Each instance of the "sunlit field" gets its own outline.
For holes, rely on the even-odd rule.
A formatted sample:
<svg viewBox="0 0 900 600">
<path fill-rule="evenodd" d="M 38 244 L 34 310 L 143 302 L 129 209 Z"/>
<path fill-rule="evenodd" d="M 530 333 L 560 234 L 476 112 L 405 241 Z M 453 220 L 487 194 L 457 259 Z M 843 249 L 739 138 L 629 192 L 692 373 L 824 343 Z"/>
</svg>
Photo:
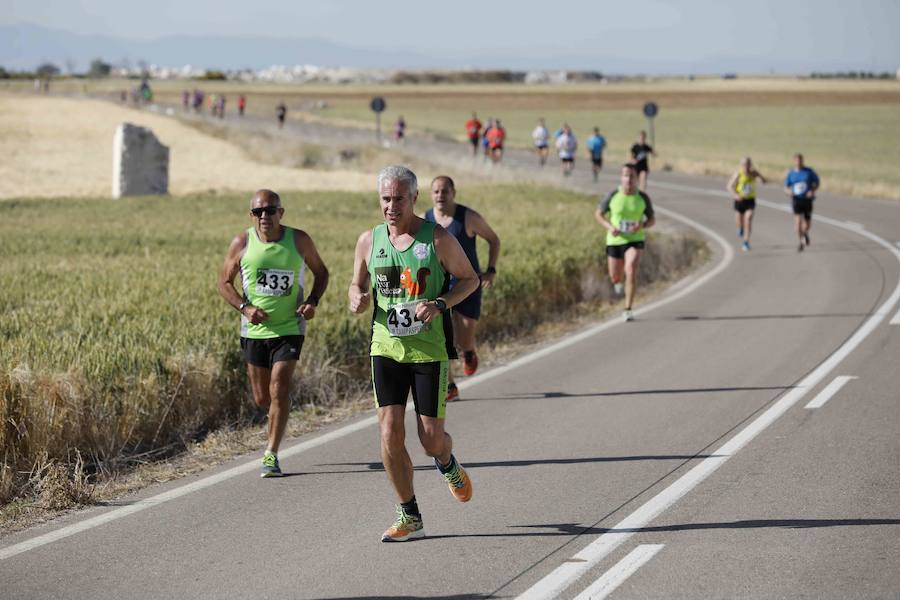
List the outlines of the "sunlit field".
<svg viewBox="0 0 900 600">
<path fill-rule="evenodd" d="M 764 174 L 779 180 L 790 165 L 792 153 L 801 151 L 822 177 L 823 190 L 900 199 L 900 173 L 894 167 L 900 156 L 896 142 L 900 136 L 900 82 L 799 80 L 787 79 L 669 80 L 641 83 L 579 84 L 544 86 L 508 85 L 301 85 L 239 84 L 232 82 L 155 82 L 157 100 L 178 105 L 182 89 L 197 88 L 228 95 L 232 114 L 237 93 L 248 95 L 248 113 L 273 116 L 276 103 L 286 102 L 289 119 L 324 119 L 339 123 L 374 128 L 374 117 L 367 105 L 372 95 L 384 96 L 388 107 L 381 120 L 387 129 L 402 113 L 411 132 L 425 132 L 463 141 L 465 120 L 476 110 L 483 122 L 489 117 L 499 117 L 506 127 L 510 145 L 530 146 L 530 133 L 539 117 L 544 117 L 552 130 L 567 121 L 583 143 L 596 124 L 608 140 L 608 159 L 623 160 L 638 131 L 648 125 L 640 110 L 645 101 L 654 100 L 661 109 L 655 123 L 655 139 L 658 156 L 651 168 L 728 176 L 744 154 L 753 156 Z M 134 82 L 60 82 L 59 89 L 115 96 L 119 89 Z"/>
</svg>

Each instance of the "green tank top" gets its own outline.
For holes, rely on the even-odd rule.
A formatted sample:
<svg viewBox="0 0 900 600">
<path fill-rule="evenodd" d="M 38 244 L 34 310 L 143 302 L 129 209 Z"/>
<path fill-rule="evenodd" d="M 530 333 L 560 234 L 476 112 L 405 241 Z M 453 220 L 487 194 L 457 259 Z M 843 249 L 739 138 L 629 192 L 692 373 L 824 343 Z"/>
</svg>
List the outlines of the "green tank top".
<svg viewBox="0 0 900 600">
<path fill-rule="evenodd" d="M 422 301 L 433 300 L 446 291 L 449 277 L 441 265 L 434 248 L 434 236 L 435 224 L 427 221 L 422 223 L 412 244 L 403 251 L 397 250 L 390 241 L 386 223 L 374 228 L 368 268 L 373 287 L 374 307 L 370 355 L 390 358 L 401 363 L 422 363 L 448 360 L 448 339 L 452 344 L 452 331 L 445 331 L 451 326 L 449 317 L 440 313 L 428 325 L 415 319 L 416 305 Z"/>
<path fill-rule="evenodd" d="M 735 185 L 735 191 L 741 199 L 756 199 L 755 187 L 756 179 L 756 174 L 748 175 L 741 170 L 738 175 Z"/>
<path fill-rule="evenodd" d="M 267 243 L 261 241 L 253 227 L 247 230 L 248 240 L 240 265 L 244 301 L 265 311 L 270 317 L 260 324 L 252 324 L 245 317 L 241 317 L 241 336 L 253 339 L 264 339 L 294 335 L 306 335 L 306 321 L 295 312 L 304 299 L 304 285 L 305 262 L 296 247 L 293 228 L 283 226 L 283 234 L 280 240 Z"/>
<path fill-rule="evenodd" d="M 629 195 L 618 189 L 609 199 L 608 203 L 609 221 L 620 231 L 620 235 L 614 236 L 608 231 L 606 237 L 606 245 L 622 245 L 634 242 L 645 241 L 645 230 L 641 229 L 635 232 L 629 232 L 642 221 L 646 211 L 647 205 L 643 194 L 639 191 Z"/>
</svg>

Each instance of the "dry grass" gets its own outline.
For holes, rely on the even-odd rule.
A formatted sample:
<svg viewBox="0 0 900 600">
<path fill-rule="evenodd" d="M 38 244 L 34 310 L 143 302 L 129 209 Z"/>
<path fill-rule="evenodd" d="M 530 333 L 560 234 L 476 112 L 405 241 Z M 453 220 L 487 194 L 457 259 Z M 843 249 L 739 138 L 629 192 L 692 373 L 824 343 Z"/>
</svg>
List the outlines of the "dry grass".
<svg viewBox="0 0 900 600">
<path fill-rule="evenodd" d="M 304 190 L 363 190 L 372 188 L 371 176 L 350 170 L 315 171 L 248 159 L 238 146 L 207 136 L 169 117 L 125 108 L 94 100 L 0 94 L 0 153 L 5 158 L 0 163 L 0 198 L 78 196 L 107 196 L 111 194 L 112 176 L 112 140 L 116 127 L 124 121 L 151 128 L 164 145 L 170 146 L 170 193 L 177 194 L 215 190 L 251 191 L 260 188 Z"/>
</svg>

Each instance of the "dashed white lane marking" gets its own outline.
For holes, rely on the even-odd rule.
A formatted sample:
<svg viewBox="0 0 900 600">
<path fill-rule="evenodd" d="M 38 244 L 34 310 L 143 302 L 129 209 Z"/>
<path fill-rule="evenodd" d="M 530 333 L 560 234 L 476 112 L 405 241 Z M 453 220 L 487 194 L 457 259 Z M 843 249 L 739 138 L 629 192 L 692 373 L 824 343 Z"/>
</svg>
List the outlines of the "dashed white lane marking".
<svg viewBox="0 0 900 600">
<path fill-rule="evenodd" d="M 900 299 L 900 280 L 893 293 L 856 331 L 850 338 L 799 383 L 731 439 L 690 470 L 591 543 L 519 596 L 520 600 L 554 599 L 616 548 L 698 485 L 802 398 L 808 390 L 818 384 L 869 336 L 893 309 Z M 886 248 L 900 261 L 900 251 L 885 240 L 868 231 L 848 227 L 844 222 L 819 215 L 818 220 L 852 232 L 867 238 Z M 671 184 L 656 183 L 660 187 L 718 196 L 728 195 L 722 192 Z M 758 199 L 757 201 L 780 210 L 789 211 L 787 207 Z"/>
<path fill-rule="evenodd" d="M 821 407 L 845 385 L 852 380 L 857 379 L 857 376 L 838 376 L 817 394 L 810 402 L 805 405 L 805 409 L 816 409 Z"/>
<path fill-rule="evenodd" d="M 663 544 L 648 544 L 638 546 L 575 598 L 575 600 L 600 600 L 604 599 L 663 548 Z"/>
</svg>

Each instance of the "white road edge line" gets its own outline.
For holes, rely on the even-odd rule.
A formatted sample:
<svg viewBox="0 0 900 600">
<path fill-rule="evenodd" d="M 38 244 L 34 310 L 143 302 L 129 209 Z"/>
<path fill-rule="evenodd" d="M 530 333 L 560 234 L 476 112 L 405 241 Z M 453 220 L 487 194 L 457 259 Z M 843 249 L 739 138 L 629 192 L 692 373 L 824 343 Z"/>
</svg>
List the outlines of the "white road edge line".
<svg viewBox="0 0 900 600">
<path fill-rule="evenodd" d="M 143 510 L 203 489 L 259 468 L 259 461 L 255 459 L 222 472 L 134 503 L 10 546 L 0 549 L 0 561 Z M 711 238 L 723 248 L 725 258 L 713 268 L 694 280 L 692 276 L 685 278 L 693 281 L 674 293 L 634 311 L 635 315 L 643 314 L 679 299 L 695 290 L 726 269 L 734 258 L 734 251 L 723 237 L 705 225 L 661 207 L 654 207 L 657 212 L 684 223 Z M 459 389 L 463 390 L 518 368 L 616 326 L 626 326 L 618 316 L 520 358 L 508 364 L 490 370 L 459 383 Z M 371 416 L 313 439 L 279 451 L 279 458 L 283 459 L 303 452 L 360 430 L 377 423 L 377 416 Z M 407 412 L 414 409 L 413 403 L 408 403 Z"/>
<path fill-rule="evenodd" d="M 582 592 L 573 600 L 603 600 L 663 548 L 664 544 L 646 544 L 638 546 Z"/>
<path fill-rule="evenodd" d="M 857 330 L 850 338 L 798 384 L 731 439 L 694 467 L 614 526 L 611 531 L 604 533 L 565 563 L 555 569 L 519 596 L 519 600 L 553 599 L 597 564 L 616 548 L 698 485 L 802 398 L 808 391 L 822 380 L 868 337 L 900 300 L 900 280 L 892 294 Z M 865 237 L 888 249 L 900 263 L 900 251 L 885 240 L 868 231 L 849 227 L 842 221 L 817 215 L 817 221 L 824 222 Z M 727 193 L 656 182 L 656 186 L 711 195 L 727 197 Z M 788 212 L 788 207 L 758 199 L 757 203 Z"/>
<path fill-rule="evenodd" d="M 805 405 L 805 409 L 816 409 L 821 407 L 846 384 L 850 381 L 859 378 L 855 376 L 838 376 L 833 380 L 813 398 L 810 402 Z"/>
<path fill-rule="evenodd" d="M 890 321 L 889 324 L 894 325 L 900 325 L 900 311 L 898 311 Z"/>
</svg>

